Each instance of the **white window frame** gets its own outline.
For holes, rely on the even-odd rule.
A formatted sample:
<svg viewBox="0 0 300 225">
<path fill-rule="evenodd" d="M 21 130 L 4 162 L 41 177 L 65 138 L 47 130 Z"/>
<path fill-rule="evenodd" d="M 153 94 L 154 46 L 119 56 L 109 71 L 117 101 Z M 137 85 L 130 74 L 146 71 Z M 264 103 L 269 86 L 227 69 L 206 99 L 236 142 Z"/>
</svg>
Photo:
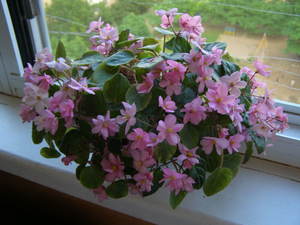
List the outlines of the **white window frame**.
<svg viewBox="0 0 300 225">
<path fill-rule="evenodd" d="M 0 88 L 0 92 L 15 96 L 23 97 L 23 87 L 24 81 L 22 77 L 23 71 L 22 63 L 15 35 L 6 0 L 1 0 L 0 9 L 0 28 L 1 32 L 0 41 Z M 291 165 L 300 167 L 300 105 L 279 100 L 276 100 L 276 104 L 282 106 L 289 116 L 289 123 L 291 127 L 285 133 L 276 135 L 278 136 L 274 143 L 274 147 L 267 151 L 267 155 L 260 155 L 259 157 Z M 33 50 L 38 51 L 46 47 L 51 48 L 42 0 L 36 0 L 38 1 L 33 1 L 37 10 L 39 11 L 38 16 L 28 21 L 30 25 L 32 38 L 35 41 Z"/>
</svg>

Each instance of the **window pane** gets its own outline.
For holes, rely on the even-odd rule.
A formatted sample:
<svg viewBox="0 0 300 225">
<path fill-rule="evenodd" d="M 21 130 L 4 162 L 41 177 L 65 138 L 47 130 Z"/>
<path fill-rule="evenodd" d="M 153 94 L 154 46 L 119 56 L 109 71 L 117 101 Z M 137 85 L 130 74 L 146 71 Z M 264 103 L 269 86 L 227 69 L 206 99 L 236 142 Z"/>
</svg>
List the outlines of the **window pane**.
<svg viewBox="0 0 300 225">
<path fill-rule="evenodd" d="M 96 20 L 101 16 L 103 20 L 117 26 L 119 30 L 130 28 L 131 32 L 138 36 L 147 36 L 155 34 L 152 27 L 160 25 L 160 18 L 154 15 L 154 9 L 167 9 L 176 7 L 181 12 L 201 15 L 206 29 L 204 35 L 208 41 L 223 41 L 228 43 L 228 49 L 231 55 L 241 64 L 251 66 L 251 62 L 256 58 L 272 67 L 273 75 L 268 78 L 261 77 L 261 80 L 266 81 L 275 98 L 300 104 L 300 0 L 294 0 L 200 0 L 96 0 L 44 0 L 52 46 L 55 47 L 60 38 L 66 46 L 70 57 L 79 57 L 81 53 L 89 48 L 89 43 L 85 32 L 90 21 Z"/>
</svg>

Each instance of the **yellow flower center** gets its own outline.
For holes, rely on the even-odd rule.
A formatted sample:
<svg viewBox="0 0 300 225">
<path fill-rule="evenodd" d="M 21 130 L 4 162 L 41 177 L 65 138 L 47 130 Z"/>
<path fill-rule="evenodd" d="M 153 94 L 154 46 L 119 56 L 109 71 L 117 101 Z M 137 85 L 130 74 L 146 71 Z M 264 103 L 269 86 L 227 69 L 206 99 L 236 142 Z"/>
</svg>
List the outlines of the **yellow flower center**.
<svg viewBox="0 0 300 225">
<path fill-rule="evenodd" d="M 117 170 L 117 166 L 115 165 L 113 165 L 112 168 L 113 171 L 116 171 Z"/>
<path fill-rule="evenodd" d="M 190 158 L 194 156 L 193 155 L 191 152 L 187 152 L 186 155 L 186 156 Z"/>
<path fill-rule="evenodd" d="M 165 130 L 169 133 L 172 133 L 174 130 L 171 128 L 167 128 L 167 130 Z"/>
</svg>

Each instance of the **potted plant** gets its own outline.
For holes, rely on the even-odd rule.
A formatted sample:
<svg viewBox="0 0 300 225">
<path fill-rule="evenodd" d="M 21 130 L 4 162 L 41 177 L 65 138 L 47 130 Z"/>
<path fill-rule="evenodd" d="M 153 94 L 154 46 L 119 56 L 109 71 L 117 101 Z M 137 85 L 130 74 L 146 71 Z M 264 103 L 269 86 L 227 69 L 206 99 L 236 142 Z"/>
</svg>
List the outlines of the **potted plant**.
<svg viewBox="0 0 300 225">
<path fill-rule="evenodd" d="M 120 32 L 109 24 L 105 24 L 100 20 L 91 22 L 87 32 L 91 34 L 91 51 L 84 53 L 80 59 L 70 60 L 61 41 L 58 45 L 55 57 L 46 49 L 36 55 L 35 65 L 28 64 L 24 71 L 25 84 L 23 101 L 20 114 L 24 122 L 32 122 L 32 138 L 34 143 L 38 144 L 45 140 L 48 146 L 41 149 L 40 154 L 47 158 L 57 158 L 63 155 L 62 161 L 66 166 L 73 162 L 77 164 L 76 175 L 81 184 L 92 190 L 100 200 L 108 198 L 123 198 L 130 192 L 144 197 L 155 193 L 162 185 L 170 190 L 170 205 L 175 209 L 188 192 L 203 188 L 205 195 L 210 196 L 224 189 L 231 181 L 236 174 L 241 162 L 246 163 L 252 154 L 254 146 L 259 154 L 265 150 L 267 140 L 287 127 L 287 118 L 281 107 L 276 107 L 263 83 L 257 80 L 256 76 L 270 76 L 269 67 L 257 61 L 254 62 L 254 70 L 246 67 L 240 68 L 226 52 L 226 44 L 218 42 L 206 43 L 202 35 L 204 31 L 200 17 L 177 12 L 177 8 L 168 11 L 159 10 L 155 13 L 163 19 L 160 27 L 154 27 L 155 31 L 159 32 L 162 39 L 136 37 L 127 30 Z M 258 97 L 256 92 L 260 88 L 265 89 L 265 94 Z M 243 144 L 246 150 L 242 155 L 239 150 Z"/>
</svg>

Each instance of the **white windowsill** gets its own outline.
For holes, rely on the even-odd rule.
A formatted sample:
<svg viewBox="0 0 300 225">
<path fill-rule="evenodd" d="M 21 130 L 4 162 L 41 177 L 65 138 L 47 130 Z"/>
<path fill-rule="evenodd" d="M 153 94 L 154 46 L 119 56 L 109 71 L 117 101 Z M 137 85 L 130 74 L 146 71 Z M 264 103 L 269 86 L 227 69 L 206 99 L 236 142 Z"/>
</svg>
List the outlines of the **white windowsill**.
<svg viewBox="0 0 300 225">
<path fill-rule="evenodd" d="M 0 169 L 54 189 L 103 206 L 158 224 L 171 225 L 195 225 L 241 224 L 250 225 L 300 225 L 300 183 L 294 180 L 300 180 L 300 169 L 279 165 L 261 160 L 253 160 L 241 169 L 240 173 L 226 190 L 210 198 L 205 198 L 202 192 L 196 191 L 188 195 L 181 206 L 175 211 L 168 206 L 168 195 L 166 190 L 162 190 L 152 196 L 143 199 L 132 196 L 119 200 L 109 200 L 99 204 L 90 191 L 81 186 L 75 177 L 74 172 L 75 165 L 66 167 L 57 159 L 45 159 L 39 155 L 39 149 L 46 144 L 38 146 L 31 143 L 31 124 L 23 124 L 18 117 L 19 99 L 1 95 L 0 96 Z M 284 146 L 299 143 L 299 128 L 295 126 L 279 137 L 275 144 L 280 143 Z M 290 149 L 286 147 L 287 157 L 283 161 L 289 162 L 292 155 L 292 165 L 299 165 L 299 149 Z M 270 149 L 268 153 L 274 161 L 280 155 L 278 151 Z"/>
</svg>

